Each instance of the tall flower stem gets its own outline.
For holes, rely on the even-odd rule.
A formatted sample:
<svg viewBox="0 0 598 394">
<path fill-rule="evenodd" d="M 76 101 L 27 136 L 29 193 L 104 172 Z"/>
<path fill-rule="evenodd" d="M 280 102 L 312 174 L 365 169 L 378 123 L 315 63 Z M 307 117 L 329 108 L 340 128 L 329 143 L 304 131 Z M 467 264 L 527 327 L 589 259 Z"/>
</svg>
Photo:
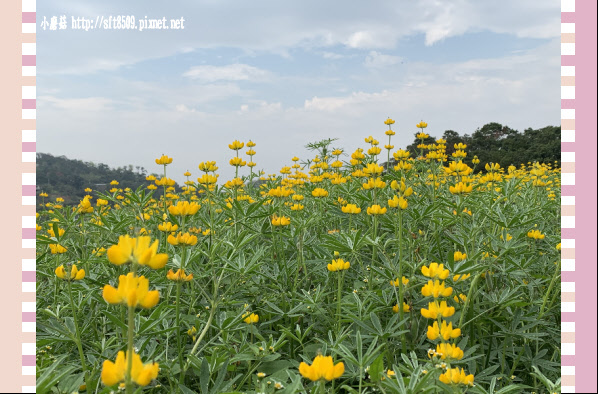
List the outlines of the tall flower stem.
<svg viewBox="0 0 598 394">
<path fill-rule="evenodd" d="M 126 394 L 132 394 L 134 391 L 134 385 L 132 379 L 132 369 L 134 349 L 134 339 L 135 317 L 135 306 L 128 306 L 128 320 L 127 343 L 127 364 L 125 376 L 125 386 Z M 132 269 L 131 271 L 135 277 L 136 275 L 137 265 L 132 263 Z"/>
<path fill-rule="evenodd" d="M 403 228 L 402 224 L 403 220 L 402 216 L 402 210 L 403 209 L 399 208 L 399 248 L 398 252 L 399 254 L 398 269 L 399 291 L 398 290 L 399 296 L 398 306 L 399 312 L 399 321 L 403 321 L 403 303 L 404 295 L 403 290 L 404 286 L 402 278 L 403 278 L 403 267 L 402 254 Z M 405 334 L 401 334 L 401 340 L 402 344 L 403 352 L 406 353 L 406 345 Z"/>
<path fill-rule="evenodd" d="M 82 347 L 81 339 L 81 335 L 79 326 L 73 297 L 72 292 L 72 285 L 70 280 L 67 283 L 70 301 L 71 307 L 73 314 L 74 323 L 75 327 L 76 343 L 78 350 L 82 366 L 82 369 L 84 373 L 84 377 L 86 385 L 87 391 L 88 393 L 90 388 L 88 380 L 89 376 L 88 375 L 88 371 Z"/>
<path fill-rule="evenodd" d="M 372 268 L 376 262 L 377 260 L 377 243 L 375 243 L 373 247 L 372 261 L 371 264 L 369 273 L 368 284 L 368 289 L 371 290 L 372 288 L 372 279 L 373 273 Z M 373 230 L 374 242 L 377 242 L 377 232 L 378 228 L 377 217 L 375 214 L 373 217 Z"/>
<path fill-rule="evenodd" d="M 338 334 L 340 337 L 341 325 L 341 304 L 342 290 L 342 286 L 344 271 L 338 271 L 337 280 L 337 314 L 336 312 L 337 318 L 337 328 Z"/>
<path fill-rule="evenodd" d="M 134 387 L 132 379 L 132 369 L 134 349 L 134 327 L 135 311 L 135 307 L 129 306 L 128 309 L 128 335 L 127 358 L 127 367 L 125 377 L 125 386 L 126 394 L 132 394 L 134 391 Z"/>
<path fill-rule="evenodd" d="M 468 308 L 471 301 L 474 290 L 482 274 L 478 274 L 473 280 L 470 286 L 470 288 L 467 295 L 467 298 L 464 304 L 461 314 L 458 327 L 459 326 L 462 330 L 463 328 L 463 322 Z"/>
<path fill-rule="evenodd" d="M 176 284 L 176 302 L 175 309 L 177 333 L 177 346 L 180 370 L 182 371 L 183 367 L 183 354 L 181 333 L 180 320 L 180 299 L 182 287 L 182 281 L 178 280 Z M 180 269 L 184 270 L 186 254 L 186 247 L 182 247 L 181 256 L 181 265 Z"/>
</svg>

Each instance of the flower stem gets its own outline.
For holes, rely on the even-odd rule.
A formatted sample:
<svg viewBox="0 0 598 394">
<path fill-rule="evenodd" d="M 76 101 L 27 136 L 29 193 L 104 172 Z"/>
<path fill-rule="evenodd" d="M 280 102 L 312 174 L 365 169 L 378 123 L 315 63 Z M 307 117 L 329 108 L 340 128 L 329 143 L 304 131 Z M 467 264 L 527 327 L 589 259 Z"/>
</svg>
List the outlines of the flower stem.
<svg viewBox="0 0 598 394">
<path fill-rule="evenodd" d="M 70 301 L 71 307 L 73 314 L 74 323 L 75 327 L 76 343 L 81 361 L 82 369 L 84 373 L 84 377 L 87 389 L 86 391 L 89 392 L 90 385 L 88 381 L 89 375 L 88 377 L 88 372 L 82 347 L 80 329 L 78 324 L 77 315 L 73 298 L 71 281 L 68 281 L 67 283 Z"/>
<path fill-rule="evenodd" d="M 131 394 L 134 392 L 134 388 L 132 378 L 132 369 L 134 349 L 134 330 L 135 308 L 129 305 L 128 310 L 128 336 L 127 359 L 127 368 L 125 376 L 125 386 L 126 394 Z"/>
<path fill-rule="evenodd" d="M 337 286 L 337 320 L 338 334 L 340 337 L 341 325 L 341 308 L 342 286 L 342 281 L 344 273 L 343 271 L 339 271 L 337 277 L 338 277 Z"/>
</svg>

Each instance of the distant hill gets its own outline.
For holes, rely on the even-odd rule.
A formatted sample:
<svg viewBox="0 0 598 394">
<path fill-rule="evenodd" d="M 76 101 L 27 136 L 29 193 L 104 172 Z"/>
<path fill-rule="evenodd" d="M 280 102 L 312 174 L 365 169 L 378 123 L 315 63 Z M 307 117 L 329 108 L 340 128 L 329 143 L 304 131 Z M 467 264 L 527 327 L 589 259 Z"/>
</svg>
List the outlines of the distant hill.
<svg viewBox="0 0 598 394">
<path fill-rule="evenodd" d="M 118 187 L 135 189 L 141 185 L 146 186 L 150 183 L 145 179 L 148 174 L 146 168 L 130 165 L 126 167 L 110 168 L 107 164 L 80 161 L 68 158 L 64 156 L 55 156 L 45 153 L 37 153 L 36 168 L 37 194 L 44 192 L 48 193 L 49 197 L 46 201 L 53 200 L 57 197 L 62 197 L 67 205 L 77 204 L 87 193 L 83 190 L 87 188 L 97 191 L 106 191 L 111 188 L 110 182 L 115 179 L 120 183 Z M 157 188 L 155 196 L 161 196 L 161 188 Z M 158 174 L 153 174 L 158 178 Z"/>
</svg>

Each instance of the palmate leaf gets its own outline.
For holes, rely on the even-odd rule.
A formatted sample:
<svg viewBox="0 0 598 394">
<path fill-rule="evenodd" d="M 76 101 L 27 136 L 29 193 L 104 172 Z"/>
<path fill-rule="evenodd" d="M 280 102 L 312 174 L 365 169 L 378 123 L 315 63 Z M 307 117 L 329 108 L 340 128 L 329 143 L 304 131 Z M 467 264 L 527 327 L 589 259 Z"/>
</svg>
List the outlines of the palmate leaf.
<svg viewBox="0 0 598 394">
<path fill-rule="evenodd" d="M 36 380 L 36 393 L 44 394 L 50 392 L 51 388 L 59 381 L 64 377 L 69 375 L 73 372 L 79 368 L 72 365 L 65 365 L 63 362 L 66 360 L 67 356 L 65 355 L 56 359 L 54 363 L 50 364 L 48 368 L 42 372 L 40 376 Z"/>
</svg>

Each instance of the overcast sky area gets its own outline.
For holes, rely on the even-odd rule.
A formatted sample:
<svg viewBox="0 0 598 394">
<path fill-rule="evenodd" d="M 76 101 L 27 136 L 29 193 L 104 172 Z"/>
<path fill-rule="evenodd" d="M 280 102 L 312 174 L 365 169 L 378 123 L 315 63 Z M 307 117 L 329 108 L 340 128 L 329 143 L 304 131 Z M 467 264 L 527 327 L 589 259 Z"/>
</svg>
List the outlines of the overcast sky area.
<svg viewBox="0 0 598 394">
<path fill-rule="evenodd" d="M 308 159 L 307 143 L 327 138 L 339 138 L 332 146 L 345 148 L 346 154 L 366 145 L 363 138 L 371 135 L 386 144 L 384 119 L 395 118 L 393 144 L 397 150 L 411 143 L 419 120 L 428 122 L 427 132 L 438 138 L 448 129 L 467 134 L 492 121 L 520 130 L 560 124 L 560 1 L 537 0 L 480 1 L 476 0 L 301 1 L 151 0 L 44 0 L 37 3 L 37 151 L 116 167 L 131 164 L 156 173 L 162 169 L 153 161 L 163 153 L 174 158 L 168 176 L 182 183 L 186 169 L 192 172 L 194 180 L 199 174 L 198 163 L 215 159 L 223 181 L 235 175 L 228 162 L 235 153 L 227 148 L 234 139 L 255 142 L 257 168 L 272 174 L 291 162 L 293 155 Z M 72 30 L 71 17 L 103 17 L 132 14 L 137 18 L 184 18 L 184 30 Z M 43 30 L 40 24 L 44 17 L 67 15 L 67 30 Z"/>
</svg>

